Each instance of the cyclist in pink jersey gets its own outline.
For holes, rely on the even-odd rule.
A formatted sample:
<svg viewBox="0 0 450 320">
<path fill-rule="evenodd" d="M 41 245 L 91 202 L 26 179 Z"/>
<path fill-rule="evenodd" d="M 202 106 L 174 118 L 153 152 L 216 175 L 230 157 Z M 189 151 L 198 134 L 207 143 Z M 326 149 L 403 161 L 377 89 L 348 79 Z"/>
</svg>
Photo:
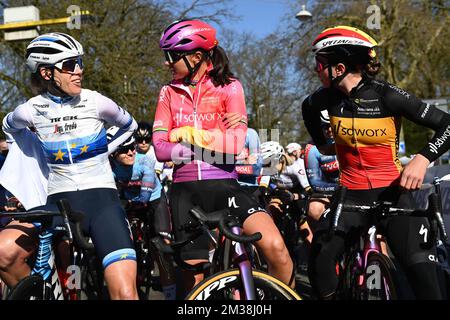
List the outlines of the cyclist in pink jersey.
<svg viewBox="0 0 450 320">
<path fill-rule="evenodd" d="M 293 274 L 293 264 L 282 238 L 271 217 L 259 205 L 257 200 L 242 190 L 237 181 L 237 173 L 235 169 L 235 156 L 241 152 L 245 142 L 247 127 L 247 119 L 244 95 L 241 84 L 229 70 L 228 59 L 223 49 L 219 47 L 214 28 L 199 20 L 174 21 L 163 33 L 159 44 L 165 55 L 166 63 L 172 73 L 173 80 L 161 88 L 153 128 L 153 143 L 158 161 L 174 161 L 173 185 L 170 199 L 176 241 L 185 239 L 189 233 L 178 229 L 191 219 L 188 211 L 195 205 L 199 205 L 207 212 L 229 208 L 231 213 L 240 217 L 243 222 L 244 233 L 262 232 L 263 238 L 255 244 L 265 257 L 271 274 L 294 287 Z M 182 249 L 181 256 L 187 263 L 194 264 L 208 260 L 208 237 L 204 235 Z M 188 290 L 203 279 L 204 274 L 185 271 L 185 288 Z"/>
</svg>

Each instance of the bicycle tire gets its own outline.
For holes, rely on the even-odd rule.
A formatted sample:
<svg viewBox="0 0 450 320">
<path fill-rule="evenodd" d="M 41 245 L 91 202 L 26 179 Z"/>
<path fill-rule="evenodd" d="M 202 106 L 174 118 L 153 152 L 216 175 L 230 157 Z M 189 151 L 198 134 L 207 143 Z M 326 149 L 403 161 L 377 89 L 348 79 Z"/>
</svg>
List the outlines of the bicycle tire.
<svg viewBox="0 0 450 320">
<path fill-rule="evenodd" d="M 361 295 L 364 300 L 398 300 L 397 287 L 394 275 L 396 271 L 393 263 L 388 257 L 383 254 L 373 252 L 368 255 L 365 273 L 367 276 L 367 269 L 371 266 L 375 266 L 379 269 L 381 277 L 380 282 L 379 280 L 380 287 L 373 288 L 369 288 L 365 285 Z M 366 282 L 367 285 L 367 279 Z"/>
<path fill-rule="evenodd" d="M 185 298 L 187 300 L 240 300 L 238 292 L 243 288 L 241 281 L 240 272 L 238 269 L 231 269 L 233 270 L 223 271 L 209 277 L 201 282 L 195 287 L 191 291 Z M 295 291 L 279 280 L 261 271 L 253 270 L 253 275 L 255 286 L 259 300 L 301 300 L 301 298 Z"/>
<path fill-rule="evenodd" d="M 45 283 L 42 277 L 38 275 L 32 275 L 23 279 L 13 288 L 11 290 L 6 300 L 45 300 L 44 293 L 44 289 Z"/>
</svg>

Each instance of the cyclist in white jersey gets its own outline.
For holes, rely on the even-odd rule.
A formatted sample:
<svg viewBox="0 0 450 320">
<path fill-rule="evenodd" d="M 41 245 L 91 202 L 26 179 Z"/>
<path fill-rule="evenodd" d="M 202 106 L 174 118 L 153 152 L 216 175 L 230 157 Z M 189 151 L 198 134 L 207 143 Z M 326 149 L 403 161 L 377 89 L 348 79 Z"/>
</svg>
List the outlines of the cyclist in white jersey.
<svg viewBox="0 0 450 320">
<path fill-rule="evenodd" d="M 49 33 L 37 37 L 28 45 L 26 57 L 28 66 L 32 73 L 32 85 L 37 95 L 21 105 L 3 119 L 3 131 L 13 135 L 30 127 L 35 131 L 45 155 L 50 172 L 48 178 L 48 197 L 45 209 L 54 210 L 56 201 L 63 198 L 68 199 L 73 210 L 84 212 L 83 230 L 91 236 L 97 255 L 102 262 L 105 269 L 104 275 L 111 299 L 137 299 L 136 284 L 136 256 L 131 239 L 127 220 L 118 198 L 114 179 L 107 155 L 132 135 L 137 126 L 136 122 L 129 113 L 120 107 L 113 101 L 97 92 L 81 88 L 83 65 L 82 61 L 83 49 L 80 43 L 71 36 L 61 33 Z M 14 222 L 9 227 L 0 233 L 0 275 L 10 287 L 29 273 L 29 267 L 25 262 L 32 254 L 36 248 L 35 238 L 37 229 L 32 225 L 26 224 L 21 226 Z M 119 131 L 108 145 L 104 126 L 106 123 L 120 127 Z M 26 239 L 27 246 L 16 239 Z"/>
</svg>

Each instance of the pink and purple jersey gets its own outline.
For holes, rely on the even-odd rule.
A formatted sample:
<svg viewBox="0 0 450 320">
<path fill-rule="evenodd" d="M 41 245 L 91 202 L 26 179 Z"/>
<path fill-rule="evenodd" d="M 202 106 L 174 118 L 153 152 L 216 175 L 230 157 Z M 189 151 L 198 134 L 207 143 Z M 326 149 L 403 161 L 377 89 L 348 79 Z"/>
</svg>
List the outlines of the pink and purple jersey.
<svg viewBox="0 0 450 320">
<path fill-rule="evenodd" d="M 190 88 L 181 81 L 175 80 L 161 89 L 157 106 L 153 129 L 153 143 L 157 159 L 161 161 L 172 161 L 176 163 L 173 175 L 174 182 L 179 182 L 216 179 L 237 179 L 237 174 L 235 170 L 234 155 L 240 154 L 245 142 L 247 127 L 246 122 L 247 116 L 244 95 L 242 85 L 238 80 L 234 79 L 229 85 L 215 87 L 207 72 L 196 86 L 195 91 L 191 92 Z M 201 160 L 194 160 L 194 148 L 180 143 L 173 143 L 169 141 L 170 130 L 187 126 L 200 130 L 206 130 L 215 134 L 214 142 L 210 146 L 212 150 L 206 150 L 209 156 L 202 156 Z M 241 114 L 243 119 L 236 128 L 226 130 L 222 123 L 225 113 L 237 112 Z M 220 161 L 216 161 L 218 154 L 229 155 L 233 156 L 220 156 Z M 196 151 L 195 159 L 199 159 Z"/>
</svg>

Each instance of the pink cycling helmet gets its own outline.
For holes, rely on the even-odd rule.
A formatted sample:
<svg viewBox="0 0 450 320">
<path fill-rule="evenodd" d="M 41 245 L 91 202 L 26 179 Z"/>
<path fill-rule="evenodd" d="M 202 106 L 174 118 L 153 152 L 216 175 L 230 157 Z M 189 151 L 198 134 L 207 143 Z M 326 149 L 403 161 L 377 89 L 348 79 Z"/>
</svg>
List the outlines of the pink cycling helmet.
<svg viewBox="0 0 450 320">
<path fill-rule="evenodd" d="M 219 44 L 216 38 L 216 30 L 210 25 L 199 20 L 182 20 L 180 21 L 176 21 L 169 25 L 162 34 L 160 41 L 160 48 L 165 51 L 192 51 L 198 49 L 211 50 Z"/>
</svg>

